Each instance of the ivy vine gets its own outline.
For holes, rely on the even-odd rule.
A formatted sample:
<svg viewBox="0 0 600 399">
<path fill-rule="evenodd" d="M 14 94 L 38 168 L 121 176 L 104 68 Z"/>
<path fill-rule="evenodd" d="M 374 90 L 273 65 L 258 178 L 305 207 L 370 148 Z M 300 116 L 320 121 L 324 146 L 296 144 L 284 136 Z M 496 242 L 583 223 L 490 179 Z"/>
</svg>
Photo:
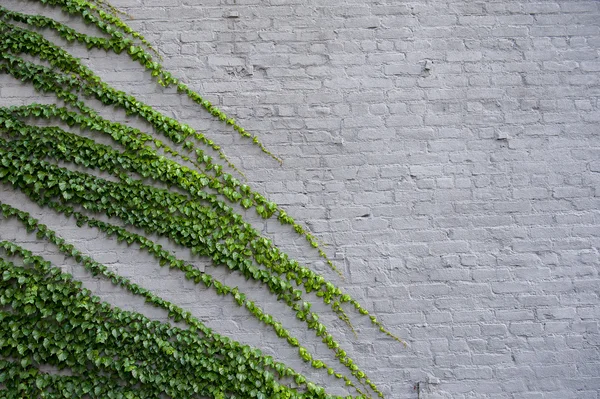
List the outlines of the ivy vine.
<svg viewBox="0 0 600 399">
<path fill-rule="evenodd" d="M 94 25 L 105 37 L 84 34 L 51 18 L 12 11 L 0 6 L 0 72 L 29 83 L 39 92 L 53 94 L 59 103 L 52 105 L 33 104 L 0 108 L 0 182 L 13 186 L 39 205 L 74 220 L 77 226 L 89 226 L 152 255 L 160 265 L 179 270 L 184 278 L 228 296 L 298 351 L 298 356 L 317 370 L 321 369 L 353 388 L 360 399 L 384 395 L 343 349 L 312 308 L 306 294 L 313 292 L 354 332 L 347 309 L 366 316 L 387 336 L 402 343 L 349 294 L 284 253 L 236 212 L 235 206 L 253 210 L 264 219 L 275 218 L 298 233 L 339 273 L 314 236 L 277 205 L 226 171 L 238 171 L 218 144 L 190 126 L 166 116 L 127 93 L 112 88 L 75 57 L 43 36 L 43 30 L 51 29 L 67 41 L 128 56 L 146 68 L 161 86 L 175 86 L 204 110 L 259 147 L 261 151 L 281 162 L 258 138 L 162 67 L 159 55 L 142 35 L 132 30 L 118 16 L 118 10 L 101 0 L 38 0 Z M 166 311 L 173 321 L 186 323 L 186 330 L 105 304 L 59 269 L 13 242 L 0 241 L 0 382 L 9 397 L 128 398 L 191 397 L 239 398 L 335 398 L 300 374 L 257 350 L 218 335 L 191 314 L 93 260 L 25 212 L 0 202 L 3 218 L 15 218 L 28 229 L 98 277 L 104 278 Z M 214 265 L 225 267 L 263 285 L 293 312 L 333 353 L 340 365 L 327 364 L 311 353 L 273 316 L 266 312 L 236 286 L 232 288 L 173 255 L 148 238 L 127 229 L 132 226 L 190 249 L 194 255 L 211 259 Z M 85 103 L 90 97 L 143 119 L 164 138 L 103 118 Z M 42 372 L 41 364 L 69 369 L 68 375 Z M 119 219 L 117 224 L 101 220 L 101 215 Z M 99 144 L 94 138 L 110 139 L 113 145 Z M 97 177 L 101 171 L 111 178 Z"/>
</svg>

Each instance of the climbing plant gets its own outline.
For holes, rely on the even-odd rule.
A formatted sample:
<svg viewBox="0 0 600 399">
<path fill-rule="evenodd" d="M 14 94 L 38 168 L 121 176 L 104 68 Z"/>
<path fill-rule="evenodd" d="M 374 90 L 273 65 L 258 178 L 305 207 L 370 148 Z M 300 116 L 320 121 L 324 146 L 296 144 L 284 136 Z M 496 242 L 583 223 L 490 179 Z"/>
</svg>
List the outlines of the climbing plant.
<svg viewBox="0 0 600 399">
<path fill-rule="evenodd" d="M 79 18 L 98 29 L 99 36 L 87 35 L 51 18 L 15 12 L 0 6 L 0 72 L 32 85 L 38 92 L 55 95 L 57 104 L 30 104 L 0 108 L 0 181 L 21 191 L 35 203 L 74 221 L 76 225 L 94 228 L 153 256 L 160 265 L 181 271 L 181 277 L 231 298 L 298 351 L 298 356 L 313 368 L 334 376 L 356 391 L 357 398 L 383 397 L 382 393 L 346 352 L 312 309 L 307 294 L 313 292 L 354 332 L 348 310 L 366 316 L 388 337 L 401 342 L 359 303 L 332 282 L 288 256 L 236 212 L 235 206 L 254 211 L 263 219 L 276 219 L 302 236 L 333 269 L 339 273 L 314 236 L 278 206 L 240 180 L 241 171 L 230 162 L 220 146 L 198 130 L 161 113 L 131 95 L 111 87 L 73 55 L 42 35 L 49 29 L 67 41 L 125 56 L 145 67 L 161 86 L 175 86 L 180 93 L 199 105 L 198 109 L 225 123 L 278 162 L 283 161 L 267 149 L 257 137 L 161 66 L 160 57 L 147 40 L 120 20 L 117 10 L 103 1 L 67 0 L 38 0 Z M 186 329 L 150 320 L 139 314 L 127 312 L 103 302 L 57 268 L 13 242 L 0 241 L 0 385 L 8 397 L 126 398 L 193 397 L 234 398 L 335 398 L 300 374 L 254 349 L 217 334 L 189 313 L 95 261 L 24 211 L 0 202 L 3 218 L 16 219 L 31 232 L 99 278 L 104 278 L 168 312 L 172 321 L 185 323 Z M 281 322 L 257 305 L 239 287 L 231 287 L 175 256 L 147 236 L 162 236 L 174 243 L 258 283 L 285 304 L 333 353 L 338 364 L 329 364 L 313 355 Z M 102 117 L 85 103 L 91 98 L 147 121 L 154 131 L 149 133 Z M 39 368 L 45 364 L 70 370 L 68 375 L 48 373 Z M 119 219 L 116 224 L 102 220 L 102 216 Z M 136 234 L 130 228 L 142 229 L 147 235 Z M 112 145 L 102 144 L 96 140 L 110 141 Z M 99 170 L 109 177 L 98 177 Z"/>
</svg>

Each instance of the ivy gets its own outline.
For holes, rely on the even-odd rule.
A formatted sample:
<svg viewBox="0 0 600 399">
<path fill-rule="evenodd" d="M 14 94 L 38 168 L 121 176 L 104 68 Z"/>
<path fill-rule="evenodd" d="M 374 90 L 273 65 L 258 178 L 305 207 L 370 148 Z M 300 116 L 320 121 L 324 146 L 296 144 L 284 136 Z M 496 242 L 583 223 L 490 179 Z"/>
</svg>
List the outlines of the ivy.
<svg viewBox="0 0 600 399">
<path fill-rule="evenodd" d="M 21 367 L 38 364 L 47 364 L 62 368 L 67 367 L 77 378 L 91 375 L 112 376 L 110 386 L 135 390 L 138 397 L 153 398 L 165 393 L 172 397 L 199 397 L 205 395 L 216 397 L 226 389 L 232 397 L 259 397 L 255 386 L 263 387 L 262 394 L 275 396 L 280 392 L 295 398 L 331 398 L 313 384 L 306 384 L 306 392 L 302 393 L 275 382 L 274 374 L 278 369 L 289 375 L 297 375 L 291 370 L 274 363 L 255 350 L 237 345 L 226 345 L 231 342 L 213 334 L 203 337 L 192 330 L 182 330 L 163 323 L 151 321 L 139 314 L 123 311 L 99 300 L 70 277 L 40 258 L 12 243 L 1 242 L 0 246 L 10 255 L 20 255 L 25 266 L 21 267 L 0 258 L 0 270 L 2 274 L 0 302 L 10 310 L 0 312 L 2 324 L 0 347 L 0 355 L 6 358 L 19 357 Z M 39 390 L 52 383 L 51 378 L 42 378 L 26 388 L 30 398 L 36 396 Z M 31 336 L 26 345 L 21 342 Z M 95 376 L 90 380 L 98 382 Z"/>
<path fill-rule="evenodd" d="M 39 0 L 95 26 L 103 36 L 87 35 L 50 18 L 15 12 L 0 6 L 0 71 L 32 85 L 38 92 L 51 93 L 64 105 L 33 104 L 0 108 L 0 182 L 14 186 L 36 203 L 74 220 L 77 226 L 87 225 L 152 255 L 160 265 L 179 270 L 183 278 L 227 296 L 298 351 L 298 357 L 317 370 L 322 369 L 354 389 L 361 399 L 383 394 L 347 354 L 315 313 L 306 294 L 313 293 L 353 330 L 346 306 L 365 316 L 387 336 L 400 341 L 352 297 L 320 275 L 292 259 L 247 223 L 234 206 L 253 210 L 263 219 L 274 218 L 303 236 L 337 272 L 315 237 L 278 206 L 226 171 L 227 166 L 241 174 L 227 158 L 219 145 L 194 128 L 164 115 L 130 95 L 109 86 L 71 54 L 43 37 L 40 31 L 51 29 L 67 41 L 124 55 L 145 67 L 161 86 L 174 86 L 206 111 L 279 161 L 254 135 L 162 67 L 154 58 L 159 56 L 145 38 L 121 21 L 115 8 L 101 0 Z M 101 265 L 24 212 L 0 202 L 3 217 L 18 219 L 28 230 L 100 278 L 104 278 L 166 311 L 172 321 L 185 323 L 186 329 L 151 321 L 136 313 L 126 312 L 101 301 L 79 284 L 43 259 L 8 241 L 0 242 L 0 275 L 0 382 L 11 397 L 74 397 L 156 398 L 160 397 L 267 398 L 333 398 L 325 389 L 307 381 L 304 376 L 256 350 L 216 334 L 188 312 L 168 302 Z M 172 242 L 261 284 L 288 307 L 290 312 L 326 344 L 346 371 L 341 372 L 312 354 L 274 317 L 266 312 L 237 287 L 230 287 L 168 252 L 147 237 L 128 231 L 129 225 L 168 239 Z M 149 133 L 102 117 L 84 102 L 90 97 L 145 120 L 155 132 Z M 39 371 L 43 363 L 69 370 L 65 376 Z M 120 225 L 100 220 L 100 215 L 120 219 Z M 95 138 L 110 138 L 112 145 L 99 144 Z M 99 178 L 97 172 L 103 172 L 111 178 Z M 35 125 L 35 120 L 44 120 L 44 126 Z M 66 131 L 55 122 L 70 126 Z M 10 259 L 20 258 L 21 266 Z"/>
<path fill-rule="evenodd" d="M 21 185 L 23 191 L 36 201 L 45 201 L 45 205 L 51 205 L 50 196 L 52 190 L 56 199 L 61 198 L 63 202 L 78 201 L 87 210 L 108 212 L 109 215 L 118 217 L 150 232 L 169 235 L 176 243 L 190 247 L 198 254 L 212 257 L 215 264 L 224 264 L 234 270 L 239 270 L 248 278 L 253 278 L 267 285 L 270 291 L 286 302 L 296 313 L 296 317 L 306 323 L 335 352 L 340 362 L 349 368 L 351 372 L 361 381 L 366 380 L 364 373 L 353 367 L 353 362 L 339 347 L 338 343 L 318 320 L 318 316 L 310 310 L 310 306 L 306 302 L 302 305 L 293 302 L 292 295 L 299 295 L 289 283 L 265 271 L 252 266 L 250 261 L 244 261 L 241 254 L 243 249 L 233 241 L 221 235 L 215 235 L 217 227 L 210 211 L 202 213 L 193 207 L 181 212 L 196 220 L 196 224 L 187 223 L 187 218 L 180 219 L 167 215 L 178 210 L 185 199 L 155 188 L 142 186 L 135 196 L 129 195 L 130 185 L 110 182 L 59 168 L 43 162 L 31 160 L 31 152 L 13 147 L 13 156 L 29 157 L 29 162 L 25 165 L 15 160 L 13 164 L 16 168 L 27 168 L 31 178 L 25 177 L 23 181 L 17 180 L 12 184 Z M 51 190 L 46 190 L 43 198 L 23 185 L 35 185 L 35 175 L 39 176 L 41 170 L 46 179 L 53 179 L 60 173 L 70 177 L 64 184 L 60 183 Z M 102 192 L 96 194 L 92 192 L 85 193 L 85 187 L 102 187 Z M 131 204 L 126 201 L 126 197 L 141 198 L 141 200 Z M 196 239 L 201 240 L 205 243 L 204 247 L 193 245 Z M 160 211 L 161 206 L 173 209 L 165 212 Z M 163 228 L 167 225 L 175 226 L 170 230 Z M 8 174 L 4 177 L 10 180 L 13 176 Z M 226 245 L 219 245 L 219 241 L 224 241 Z M 229 219 L 230 228 L 234 227 Z M 200 238 L 210 236 L 210 239 Z"/>
<path fill-rule="evenodd" d="M 363 393 L 347 377 L 331 368 L 323 361 L 316 359 L 304 348 L 300 347 L 296 338 L 270 315 L 266 313 L 237 288 L 231 288 L 209 275 L 202 273 L 192 266 L 168 253 L 151 240 L 122 228 L 86 216 L 78 212 L 73 212 L 78 225 L 85 223 L 111 235 L 116 235 L 120 241 L 126 241 L 129 245 L 136 242 L 156 258 L 162 266 L 169 263 L 169 267 L 184 271 L 186 278 L 197 283 L 202 283 L 208 288 L 213 288 L 221 295 L 229 295 L 233 297 L 239 306 L 243 306 L 259 320 L 265 324 L 273 328 L 278 336 L 285 339 L 294 347 L 298 347 L 300 356 L 307 361 L 312 361 L 313 367 L 326 369 L 338 378 L 343 379 L 347 385 L 355 387 L 359 393 Z M 72 245 L 68 244 L 53 231 L 42 225 L 25 212 L 0 203 L 1 208 L 5 217 L 15 217 L 27 228 L 41 239 L 45 238 L 57 247 L 59 252 L 74 259 L 95 276 L 102 276 L 117 284 L 122 286 L 135 295 L 143 296 L 147 302 L 167 310 L 170 317 L 175 321 L 184 321 L 189 327 L 202 331 L 205 335 L 211 331 L 199 321 L 183 310 L 160 299 L 147 290 L 112 272 L 105 266 L 96 262 L 91 258 L 82 254 Z M 300 378 L 296 373 L 293 377 Z"/>
<path fill-rule="evenodd" d="M 61 68 L 63 72 L 68 73 L 76 72 L 80 74 L 79 79 L 69 75 L 62 75 L 54 73 L 52 69 L 40 67 L 28 62 L 24 62 L 9 56 L 4 56 L 12 63 L 5 69 L 14 76 L 22 80 L 32 80 L 36 88 L 46 91 L 55 91 L 58 97 L 67 101 L 89 115 L 98 116 L 94 111 L 82 105 L 73 93 L 65 93 L 62 89 L 62 85 L 72 90 L 84 91 L 86 94 L 95 96 L 101 102 L 108 105 L 121 105 L 128 114 L 136 114 L 144 118 L 159 131 L 163 132 L 176 143 L 180 143 L 192 135 L 213 149 L 219 151 L 219 158 L 227 159 L 218 146 L 204 136 L 196 132 L 188 126 L 184 125 L 155 111 L 150 107 L 138 101 L 132 96 L 113 90 L 90 71 L 67 53 L 38 35 L 26 33 L 22 30 L 9 24 L 5 24 L 4 29 L 10 29 L 13 34 L 6 36 L 5 47 L 14 53 L 23 51 L 30 55 L 38 55 L 43 59 L 49 60 L 52 65 Z M 246 208 L 254 205 L 258 214 L 264 218 L 269 218 L 277 211 L 279 221 L 284 224 L 291 224 L 296 232 L 305 236 L 309 243 L 315 248 L 319 247 L 317 239 L 298 224 L 274 203 L 266 201 L 262 196 L 246 188 L 247 194 L 252 194 L 252 198 L 244 198 L 242 205 Z M 207 164 L 209 169 L 213 167 L 212 158 L 208 156 L 201 149 L 196 149 L 197 161 Z M 229 185 L 232 190 L 241 185 L 229 175 L 224 174 L 225 186 Z M 320 248 L 318 253 L 326 259 L 329 266 L 341 274 Z M 42 86 L 38 78 L 40 74 L 49 77 Z M 160 142 L 159 147 L 164 147 L 169 153 L 180 155 Z M 189 141 L 184 142 L 190 151 L 194 149 L 193 144 Z M 0 28 L 4 27 L 0 21 Z M 220 169 L 217 165 L 214 170 Z"/>
</svg>

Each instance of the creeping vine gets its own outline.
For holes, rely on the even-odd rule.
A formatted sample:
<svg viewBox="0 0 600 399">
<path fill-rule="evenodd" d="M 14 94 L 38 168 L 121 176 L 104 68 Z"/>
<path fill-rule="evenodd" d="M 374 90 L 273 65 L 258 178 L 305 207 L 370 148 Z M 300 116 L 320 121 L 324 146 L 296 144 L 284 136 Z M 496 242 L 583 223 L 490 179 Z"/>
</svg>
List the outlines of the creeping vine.
<svg viewBox="0 0 600 399">
<path fill-rule="evenodd" d="M 0 6 L 0 72 L 32 85 L 38 92 L 54 94 L 59 104 L 32 104 L 0 108 L 0 183 L 13 186 L 39 205 L 71 219 L 80 227 L 85 225 L 151 254 L 159 264 L 180 271 L 183 278 L 229 297 L 298 351 L 298 356 L 316 370 L 322 369 L 352 388 L 361 399 L 384 395 L 346 352 L 312 309 L 306 294 L 313 292 L 354 332 L 347 309 L 364 315 L 388 337 L 402 343 L 357 301 L 333 283 L 288 256 L 247 222 L 234 208 L 252 209 L 263 219 L 275 218 L 303 236 L 338 274 L 314 236 L 278 206 L 227 172 L 227 168 L 239 172 L 218 144 L 199 131 L 161 113 L 128 94 L 111 87 L 74 56 L 42 35 L 48 28 L 68 41 L 126 56 L 146 68 L 162 87 L 174 86 L 216 119 L 224 122 L 278 162 L 282 161 L 234 120 L 161 66 L 158 53 L 140 33 L 134 31 L 118 17 L 118 10 L 102 0 L 38 0 L 94 25 L 102 36 L 84 34 L 51 18 L 15 12 Z M 173 398 L 335 398 L 301 374 L 254 349 L 218 335 L 191 314 L 112 271 L 85 254 L 24 211 L 0 202 L 3 217 L 16 219 L 37 236 L 99 278 L 104 278 L 166 311 L 173 322 L 184 322 L 186 330 L 105 304 L 59 269 L 13 242 L 0 241 L 0 382 L 9 397 L 157 398 L 166 395 Z M 313 355 L 273 316 L 266 312 L 238 287 L 231 287 L 172 254 L 150 239 L 131 231 L 130 226 L 164 238 L 260 284 L 290 309 L 333 353 L 340 365 L 331 365 Z M 149 133 L 102 117 L 85 102 L 91 98 L 142 118 L 155 130 Z M 53 374 L 41 370 L 42 364 L 67 369 L 68 374 Z M 119 219 L 117 223 L 102 221 L 102 216 Z M 101 137 L 112 145 L 97 143 Z M 98 177 L 99 171 L 110 177 Z"/>
</svg>

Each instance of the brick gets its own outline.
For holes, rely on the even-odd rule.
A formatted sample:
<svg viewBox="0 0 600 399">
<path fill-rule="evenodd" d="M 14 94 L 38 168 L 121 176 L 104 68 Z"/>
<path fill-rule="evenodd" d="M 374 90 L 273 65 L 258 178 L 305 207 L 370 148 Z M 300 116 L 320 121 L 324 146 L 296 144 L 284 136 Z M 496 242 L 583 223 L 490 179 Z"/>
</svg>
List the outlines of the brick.
<svg viewBox="0 0 600 399">
<path fill-rule="evenodd" d="M 522 7 L 524 13 L 532 14 L 536 14 L 555 13 L 560 11 L 560 5 L 555 2 L 549 2 L 545 3 L 539 2 L 537 3 L 531 3 L 523 4 Z"/>
<path fill-rule="evenodd" d="M 509 332 L 518 336 L 525 336 L 530 337 L 540 335 L 542 331 L 542 325 L 539 323 L 533 323 L 526 322 L 522 323 L 511 323 L 509 327 Z"/>
<path fill-rule="evenodd" d="M 447 54 L 447 61 L 451 62 L 462 61 L 472 62 L 476 61 L 480 61 L 482 58 L 482 53 L 478 51 L 449 51 Z"/>
</svg>

